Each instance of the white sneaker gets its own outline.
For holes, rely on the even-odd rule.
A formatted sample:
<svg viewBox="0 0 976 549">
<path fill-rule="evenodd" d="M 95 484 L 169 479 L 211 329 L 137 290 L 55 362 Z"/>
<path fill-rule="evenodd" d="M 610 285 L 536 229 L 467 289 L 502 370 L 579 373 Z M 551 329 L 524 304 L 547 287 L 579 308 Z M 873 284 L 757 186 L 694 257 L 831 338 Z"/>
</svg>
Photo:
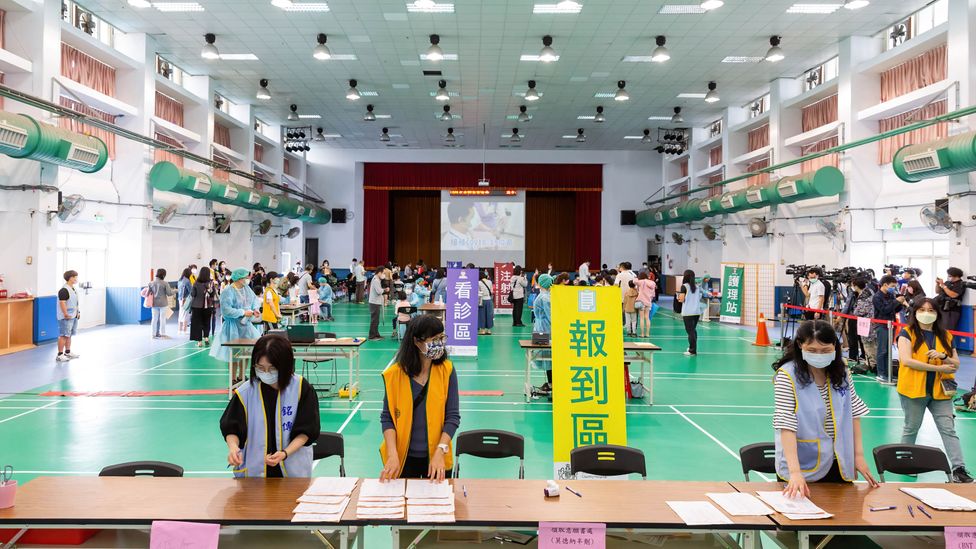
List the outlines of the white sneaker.
<svg viewBox="0 0 976 549">
<path fill-rule="evenodd" d="M 61 354 L 56 357 L 56 362 L 67 362 L 71 359 L 68 356 Z"/>
<path fill-rule="evenodd" d="M 689 351 L 683 352 L 684 356 L 695 356 L 694 354 Z"/>
<path fill-rule="evenodd" d="M 64 357 L 65 356 L 69 359 L 75 359 L 80 358 L 80 355 L 72 353 L 65 353 Z"/>
</svg>

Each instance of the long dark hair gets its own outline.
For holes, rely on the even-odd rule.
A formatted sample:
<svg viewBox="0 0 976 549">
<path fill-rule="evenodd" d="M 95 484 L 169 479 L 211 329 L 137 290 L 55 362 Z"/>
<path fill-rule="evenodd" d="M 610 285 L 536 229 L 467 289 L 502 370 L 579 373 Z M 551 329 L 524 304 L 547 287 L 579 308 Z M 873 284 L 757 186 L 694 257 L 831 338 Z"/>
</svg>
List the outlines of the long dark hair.
<svg viewBox="0 0 976 549">
<path fill-rule="evenodd" d="M 807 385 L 812 382 L 810 367 L 803 358 L 801 345 L 814 340 L 821 343 L 834 345 L 835 351 L 835 359 L 825 370 L 831 386 L 839 390 L 845 386 L 847 379 L 847 369 L 842 357 L 840 341 L 835 331 L 829 322 L 821 320 L 803 322 L 797 327 L 794 338 L 783 357 L 773 363 L 774 372 L 787 363 L 794 362 L 797 366 L 796 371 L 797 381 L 802 385 Z"/>
<path fill-rule="evenodd" d="M 186 269 L 185 267 L 181 274 L 181 279 L 184 278 L 189 279 L 192 274 L 191 268 L 187 267 Z"/>
<path fill-rule="evenodd" d="M 420 315 L 412 319 L 406 325 L 406 330 L 395 359 L 401 369 L 411 378 L 420 374 L 422 369 L 421 353 L 415 342 L 423 341 L 444 332 L 444 324 L 434 315 Z M 435 366 L 441 364 L 448 358 L 446 350 L 441 358 L 432 362 Z"/>
<path fill-rule="evenodd" d="M 295 367 L 295 359 L 290 341 L 284 336 L 277 334 L 266 334 L 258 339 L 252 351 L 250 375 L 250 382 L 255 383 L 258 379 L 256 373 L 256 366 L 261 357 L 266 357 L 271 364 L 278 372 L 278 391 L 284 391 L 291 382 Z"/>
<path fill-rule="evenodd" d="M 688 269 L 684 271 L 682 279 L 682 285 L 687 284 L 690 288 L 691 292 L 696 292 L 697 290 L 695 279 L 695 274 L 693 270 Z"/>
<path fill-rule="evenodd" d="M 199 276 L 197 278 L 196 283 L 206 285 L 211 281 L 211 269 L 208 267 L 202 267 L 199 272 Z"/>
<path fill-rule="evenodd" d="M 951 347 L 950 336 L 942 324 L 942 314 L 933 299 L 925 297 L 917 300 L 913 304 L 908 322 L 907 330 L 914 338 L 913 351 L 918 351 L 925 342 L 923 335 L 923 331 L 917 319 L 916 314 L 923 304 L 929 303 L 938 316 L 930 329 L 935 336 L 943 345 L 947 352 L 951 352 Z"/>
</svg>

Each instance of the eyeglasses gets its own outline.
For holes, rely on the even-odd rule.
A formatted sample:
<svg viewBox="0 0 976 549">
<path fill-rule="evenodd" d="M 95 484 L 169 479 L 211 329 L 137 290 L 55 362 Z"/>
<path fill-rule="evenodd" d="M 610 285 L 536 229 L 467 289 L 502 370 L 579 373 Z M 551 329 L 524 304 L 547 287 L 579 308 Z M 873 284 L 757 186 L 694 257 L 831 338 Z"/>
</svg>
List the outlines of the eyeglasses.
<svg viewBox="0 0 976 549">
<path fill-rule="evenodd" d="M 444 342 L 448 339 L 447 338 L 446 334 L 442 333 L 440 334 L 432 337 L 426 340 L 427 343 L 439 343 Z"/>
</svg>

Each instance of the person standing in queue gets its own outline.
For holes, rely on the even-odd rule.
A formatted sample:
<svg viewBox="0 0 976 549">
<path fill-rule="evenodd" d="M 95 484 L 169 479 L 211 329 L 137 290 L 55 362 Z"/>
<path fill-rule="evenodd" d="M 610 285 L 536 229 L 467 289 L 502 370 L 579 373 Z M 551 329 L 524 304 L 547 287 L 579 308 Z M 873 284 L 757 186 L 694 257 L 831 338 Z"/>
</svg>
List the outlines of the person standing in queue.
<svg viewBox="0 0 976 549">
<path fill-rule="evenodd" d="M 861 431 L 861 419 L 870 411 L 857 394 L 843 359 L 839 338 L 830 323 L 818 320 L 802 322 L 798 328 L 793 342 L 784 356 L 775 363 L 773 427 L 775 431 L 775 463 L 778 476 L 788 483 L 783 493 L 789 497 L 810 496 L 808 482 L 854 482 L 860 473 L 871 487 L 877 486 L 864 455 Z"/>
<path fill-rule="evenodd" d="M 379 326 L 381 318 L 382 309 L 385 303 L 385 299 L 389 289 L 385 288 L 383 282 L 386 275 L 383 268 L 376 269 L 376 271 L 370 283 L 368 300 L 369 304 L 370 322 L 368 340 L 382 340 L 383 338 L 379 332 Z"/>
<path fill-rule="evenodd" d="M 446 336 L 442 322 L 434 315 L 420 315 L 409 322 L 394 362 L 382 374 L 385 387 L 383 409 L 380 416 L 383 432 L 383 441 L 380 447 L 380 455 L 383 465 L 380 480 L 403 478 L 428 478 L 438 482 L 449 478 L 453 460 L 451 442 L 460 424 L 459 397 L 457 374 L 446 352 Z"/>
<path fill-rule="evenodd" d="M 236 478 L 253 477 L 277 478 L 288 477 L 310 477 L 312 470 L 312 444 L 318 439 L 320 432 L 319 406 L 316 391 L 305 379 L 294 373 L 295 360 L 291 344 L 286 337 L 276 334 L 269 334 L 258 339 L 252 352 L 249 381 L 236 389 L 220 420 L 220 429 L 228 448 L 228 461 Z"/>
<path fill-rule="evenodd" d="M 699 323 L 701 311 L 701 294 L 700 289 L 696 284 L 694 271 L 689 269 L 683 272 L 682 285 L 677 296 L 678 301 L 681 303 L 681 315 L 688 338 L 689 346 L 684 355 L 687 356 L 696 356 L 698 351 L 697 348 L 698 337 L 697 332 L 697 327 Z"/>
</svg>

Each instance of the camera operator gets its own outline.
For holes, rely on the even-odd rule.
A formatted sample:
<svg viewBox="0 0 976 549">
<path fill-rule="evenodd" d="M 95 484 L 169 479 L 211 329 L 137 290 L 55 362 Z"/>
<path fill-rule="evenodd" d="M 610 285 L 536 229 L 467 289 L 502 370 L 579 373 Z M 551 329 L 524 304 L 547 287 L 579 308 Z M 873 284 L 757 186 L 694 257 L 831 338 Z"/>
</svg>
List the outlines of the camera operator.
<svg viewBox="0 0 976 549">
<path fill-rule="evenodd" d="M 868 336 L 861 337 L 858 333 L 856 319 L 847 319 L 847 329 L 849 349 L 849 359 L 858 364 L 863 357 L 865 365 L 858 373 L 870 372 L 872 365 L 876 364 L 877 342 L 874 332 L 870 331 Z M 852 316 L 873 319 L 875 315 L 873 300 L 874 292 L 867 278 L 860 276 L 853 279 L 850 286 L 850 297 L 845 308 L 844 313 Z"/>
<path fill-rule="evenodd" d="M 944 329 L 948 331 L 956 329 L 962 310 L 962 297 L 965 291 L 964 274 L 962 270 L 956 267 L 949 267 L 947 271 L 947 281 L 936 277 L 936 290 L 937 294 L 934 300 L 941 313 Z"/>
<path fill-rule="evenodd" d="M 898 294 L 898 280 L 892 275 L 884 275 L 880 281 L 880 290 L 872 298 L 874 309 L 874 318 L 878 320 L 894 322 L 897 314 L 907 306 L 907 301 L 904 296 Z M 891 352 L 892 342 L 889 338 L 887 326 L 878 323 L 875 327 L 877 345 L 877 363 L 878 381 L 889 385 L 894 377 L 888 370 L 888 358 Z"/>
<path fill-rule="evenodd" d="M 822 310 L 825 303 L 825 285 L 819 280 L 822 273 L 821 268 L 813 267 L 808 269 L 806 274 L 807 278 L 805 283 L 800 287 L 806 298 L 806 307 L 810 309 L 817 309 Z M 820 319 L 821 314 L 811 311 L 804 311 L 804 319 L 811 320 Z"/>
</svg>

